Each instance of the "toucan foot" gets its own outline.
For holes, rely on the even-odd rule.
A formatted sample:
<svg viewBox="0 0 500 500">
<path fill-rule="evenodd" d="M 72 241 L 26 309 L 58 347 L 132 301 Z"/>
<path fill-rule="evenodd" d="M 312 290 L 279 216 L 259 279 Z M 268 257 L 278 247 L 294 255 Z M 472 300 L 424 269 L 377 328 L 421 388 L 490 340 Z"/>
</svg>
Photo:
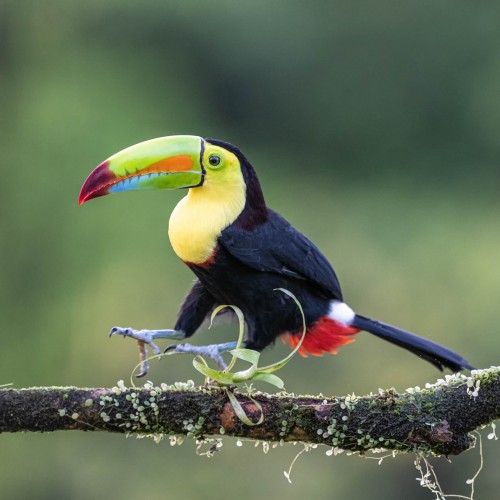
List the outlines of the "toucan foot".
<svg viewBox="0 0 500 500">
<path fill-rule="evenodd" d="M 170 352 L 187 353 L 210 357 L 217 363 L 223 371 L 227 366 L 222 357 L 221 354 L 236 348 L 237 342 L 228 342 L 230 343 L 218 344 L 213 344 L 205 346 L 196 346 L 189 344 L 181 344 L 168 346 L 165 350 L 164 353 Z"/>
<path fill-rule="evenodd" d="M 110 332 L 110 336 L 117 335 L 123 336 L 124 338 L 129 337 L 137 340 L 139 346 L 140 372 L 137 376 L 138 378 L 146 375 L 149 371 L 148 354 L 147 346 L 149 345 L 152 349 L 155 355 L 160 355 L 162 352 L 160 348 L 155 344 L 154 340 L 159 339 L 181 340 L 186 337 L 184 333 L 174 330 L 137 330 L 130 328 L 123 328 L 114 326 Z"/>
<path fill-rule="evenodd" d="M 137 330 L 130 328 L 113 327 L 110 332 L 110 337 L 114 335 L 120 335 L 124 337 L 124 338 L 129 337 L 134 339 L 142 343 L 149 345 L 152 349 L 155 354 L 161 354 L 161 350 L 154 342 L 154 338 L 151 331 L 145 330 Z"/>
</svg>

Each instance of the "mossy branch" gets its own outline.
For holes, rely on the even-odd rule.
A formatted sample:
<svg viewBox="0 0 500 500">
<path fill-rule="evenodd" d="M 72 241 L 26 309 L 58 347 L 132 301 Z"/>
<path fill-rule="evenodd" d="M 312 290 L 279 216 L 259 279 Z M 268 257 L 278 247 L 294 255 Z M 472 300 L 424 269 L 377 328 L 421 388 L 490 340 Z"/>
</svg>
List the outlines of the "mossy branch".
<svg viewBox="0 0 500 500">
<path fill-rule="evenodd" d="M 237 417 L 224 388 L 200 388 L 190 384 L 156 387 L 149 383 L 139 389 L 124 388 L 123 384 L 113 388 L 87 389 L 68 387 L 53 387 L 0 390 L 0 432 L 76 430 L 162 435 L 181 434 L 199 438 L 222 435 L 268 441 L 290 441 L 325 444 L 347 450 L 362 452 L 375 448 L 403 451 L 429 451 L 439 455 L 458 454 L 468 449 L 473 441 L 470 432 L 500 418 L 500 367 L 473 371 L 470 377 L 459 375 L 448 376 L 423 389 L 416 388 L 400 394 L 391 389 L 361 397 L 351 396 L 330 398 L 284 394 L 271 395 L 262 393 L 252 393 L 253 402 L 246 394 L 233 391 L 251 421 L 257 422 L 261 415 L 260 404 L 264 417 L 263 423 L 255 426 L 246 425 Z"/>
</svg>

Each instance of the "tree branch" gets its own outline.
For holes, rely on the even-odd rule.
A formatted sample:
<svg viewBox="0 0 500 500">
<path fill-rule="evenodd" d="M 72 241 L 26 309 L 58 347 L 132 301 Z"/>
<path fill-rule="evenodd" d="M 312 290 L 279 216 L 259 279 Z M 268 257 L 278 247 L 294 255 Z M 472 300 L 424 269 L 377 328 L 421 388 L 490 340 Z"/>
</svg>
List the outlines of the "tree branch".
<svg viewBox="0 0 500 500">
<path fill-rule="evenodd" d="M 484 370 L 473 371 L 469 378 L 461 374 L 449 376 L 423 389 L 418 388 L 399 394 L 392 388 L 362 397 L 352 396 L 330 398 L 284 394 L 271 395 L 262 393 L 246 394 L 233 391 L 249 419 L 256 423 L 263 414 L 263 423 L 249 426 L 239 419 L 225 389 L 213 387 L 201 388 L 179 383 L 174 386 L 153 387 L 149 382 L 144 388 L 128 389 L 122 385 L 109 389 L 88 389 L 65 387 L 18 389 L 0 389 L 0 432 L 76 430 L 164 435 L 182 434 L 201 439 L 213 435 L 220 437 L 222 433 L 229 436 L 271 441 L 294 441 L 325 444 L 352 451 L 362 452 L 375 448 L 404 451 L 425 450 L 441 455 L 458 454 L 468 449 L 473 441 L 470 432 L 500 418 L 500 366 Z"/>
</svg>

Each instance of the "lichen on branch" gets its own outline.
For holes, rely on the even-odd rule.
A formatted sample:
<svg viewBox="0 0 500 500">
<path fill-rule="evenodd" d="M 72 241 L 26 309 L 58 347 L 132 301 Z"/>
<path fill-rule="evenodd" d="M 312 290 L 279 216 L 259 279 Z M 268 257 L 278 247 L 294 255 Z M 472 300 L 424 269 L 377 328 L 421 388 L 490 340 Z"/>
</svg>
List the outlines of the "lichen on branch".
<svg viewBox="0 0 500 500">
<path fill-rule="evenodd" d="M 360 453 L 381 448 L 406 452 L 415 451 L 431 452 L 437 455 L 455 455 L 467 450 L 473 443 L 471 432 L 500 418 L 500 366 L 473 371 L 469 377 L 462 374 L 449 375 L 433 384 L 399 393 L 392 388 L 364 396 L 320 397 L 280 393 L 273 395 L 257 392 L 248 395 L 232 388 L 196 387 L 193 382 L 156 386 L 149 382 L 140 388 L 126 388 L 122 382 L 112 388 L 50 387 L 0 390 L 0 432 L 11 432 L 71 430 L 100 431 L 149 435 L 158 438 L 167 435 L 184 435 L 201 440 L 206 437 L 223 435 L 257 440 L 322 444 Z M 263 416 L 262 424 L 249 426 L 239 418 L 226 392 L 231 390 L 249 419 L 256 423 Z"/>
</svg>

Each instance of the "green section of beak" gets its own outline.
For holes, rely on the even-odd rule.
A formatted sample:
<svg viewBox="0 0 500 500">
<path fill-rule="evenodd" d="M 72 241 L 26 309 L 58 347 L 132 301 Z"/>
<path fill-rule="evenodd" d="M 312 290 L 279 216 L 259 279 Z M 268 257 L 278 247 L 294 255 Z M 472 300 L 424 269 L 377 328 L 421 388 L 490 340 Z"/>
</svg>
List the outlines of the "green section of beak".
<svg viewBox="0 0 500 500">
<path fill-rule="evenodd" d="M 101 164 L 89 175 L 81 190 L 79 204 L 94 198 L 115 192 L 145 189 L 175 189 L 199 186 L 203 183 L 204 174 L 200 159 L 203 147 L 203 140 L 200 136 L 171 136 L 154 139 L 137 144 L 117 153 Z"/>
</svg>

